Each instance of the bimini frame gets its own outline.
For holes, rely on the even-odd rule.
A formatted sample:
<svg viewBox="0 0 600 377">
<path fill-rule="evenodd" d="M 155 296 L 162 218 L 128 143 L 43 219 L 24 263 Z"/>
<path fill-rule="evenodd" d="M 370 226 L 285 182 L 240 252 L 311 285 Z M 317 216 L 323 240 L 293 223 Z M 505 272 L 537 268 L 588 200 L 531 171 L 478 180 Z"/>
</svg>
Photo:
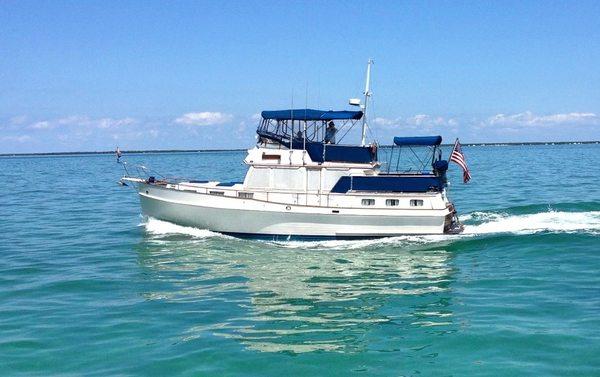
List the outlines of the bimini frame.
<svg viewBox="0 0 600 377">
<path fill-rule="evenodd" d="M 330 121 L 337 122 L 336 127 L 336 135 L 337 142 L 338 145 L 358 122 L 362 117 L 362 111 L 326 111 L 310 109 L 289 109 L 291 110 L 269 111 L 262 111 L 262 117 L 257 132 L 259 136 L 269 139 L 275 139 L 292 149 L 299 144 L 292 141 L 302 142 L 303 148 L 309 142 L 325 143 L 327 128 Z"/>
<path fill-rule="evenodd" d="M 412 172 L 424 173 L 425 172 L 429 173 L 433 171 L 433 166 L 435 162 L 441 160 L 441 150 L 440 145 L 442 140 L 441 136 L 428 136 L 424 137 L 394 137 L 394 143 L 391 147 L 391 153 L 387 165 L 387 173 L 394 172 L 400 172 L 400 165 L 403 149 L 408 149 L 409 153 L 407 157 L 417 170 L 415 171 L 411 169 L 402 171 L 405 173 Z M 417 148 L 426 148 L 425 154 L 419 154 L 414 150 Z M 394 151 L 398 149 L 394 170 L 391 169 L 394 161 Z"/>
</svg>

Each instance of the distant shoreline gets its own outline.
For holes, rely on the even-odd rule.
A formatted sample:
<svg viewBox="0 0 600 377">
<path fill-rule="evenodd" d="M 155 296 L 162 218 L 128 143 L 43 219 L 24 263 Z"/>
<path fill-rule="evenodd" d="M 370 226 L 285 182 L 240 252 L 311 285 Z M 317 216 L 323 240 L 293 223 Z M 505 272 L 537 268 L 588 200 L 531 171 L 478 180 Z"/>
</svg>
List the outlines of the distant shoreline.
<svg viewBox="0 0 600 377">
<path fill-rule="evenodd" d="M 235 152 L 248 150 L 246 148 L 239 149 L 180 149 L 158 150 L 123 150 L 122 154 L 156 154 L 179 153 L 204 153 L 227 152 Z M 517 146 L 540 145 L 569 145 L 592 144 L 600 144 L 600 141 L 562 141 L 560 142 L 531 142 L 479 143 L 464 143 L 463 146 Z M 24 153 L 0 153 L 0 157 L 39 156 L 68 156 L 93 155 L 114 154 L 116 151 L 79 151 L 75 152 L 46 152 Z M 442 144 L 442 146 L 451 146 L 454 144 Z"/>
</svg>

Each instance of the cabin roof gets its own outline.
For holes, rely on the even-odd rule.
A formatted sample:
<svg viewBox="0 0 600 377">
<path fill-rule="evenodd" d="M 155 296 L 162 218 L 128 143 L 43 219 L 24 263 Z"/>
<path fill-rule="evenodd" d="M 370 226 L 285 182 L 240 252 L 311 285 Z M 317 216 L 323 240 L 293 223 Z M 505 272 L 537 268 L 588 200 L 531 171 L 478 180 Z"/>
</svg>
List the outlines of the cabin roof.
<svg viewBox="0 0 600 377">
<path fill-rule="evenodd" d="M 320 121 L 337 120 L 351 120 L 349 119 L 357 120 L 361 119 L 363 115 L 363 111 L 333 111 L 331 110 L 327 111 L 311 109 L 288 109 L 286 110 L 264 111 L 261 114 L 263 119 L 286 120 Z"/>
</svg>

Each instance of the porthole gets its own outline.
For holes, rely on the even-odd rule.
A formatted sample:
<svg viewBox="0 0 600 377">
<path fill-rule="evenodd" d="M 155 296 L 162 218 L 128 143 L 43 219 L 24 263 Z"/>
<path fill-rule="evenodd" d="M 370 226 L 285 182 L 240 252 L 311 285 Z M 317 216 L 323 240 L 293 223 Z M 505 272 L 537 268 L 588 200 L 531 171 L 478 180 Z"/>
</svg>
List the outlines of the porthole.
<svg viewBox="0 0 600 377">
<path fill-rule="evenodd" d="M 410 206 L 413 207 L 419 206 L 423 206 L 423 200 L 417 199 L 411 199 L 410 202 Z"/>
<path fill-rule="evenodd" d="M 362 203 L 363 206 L 371 206 L 375 205 L 375 199 L 362 199 L 361 203 Z"/>
</svg>

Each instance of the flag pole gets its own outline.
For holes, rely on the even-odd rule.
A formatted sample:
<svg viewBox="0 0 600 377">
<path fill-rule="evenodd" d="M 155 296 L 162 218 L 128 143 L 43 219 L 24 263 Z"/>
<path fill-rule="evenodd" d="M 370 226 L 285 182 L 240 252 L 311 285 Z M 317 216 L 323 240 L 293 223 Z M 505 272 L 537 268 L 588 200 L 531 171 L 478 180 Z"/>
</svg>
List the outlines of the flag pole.
<svg viewBox="0 0 600 377">
<path fill-rule="evenodd" d="M 456 138 L 455 141 L 453 148 L 450 154 L 450 156 L 453 154 L 456 149 L 457 144 L 458 146 L 459 140 L 460 139 Z"/>
</svg>

